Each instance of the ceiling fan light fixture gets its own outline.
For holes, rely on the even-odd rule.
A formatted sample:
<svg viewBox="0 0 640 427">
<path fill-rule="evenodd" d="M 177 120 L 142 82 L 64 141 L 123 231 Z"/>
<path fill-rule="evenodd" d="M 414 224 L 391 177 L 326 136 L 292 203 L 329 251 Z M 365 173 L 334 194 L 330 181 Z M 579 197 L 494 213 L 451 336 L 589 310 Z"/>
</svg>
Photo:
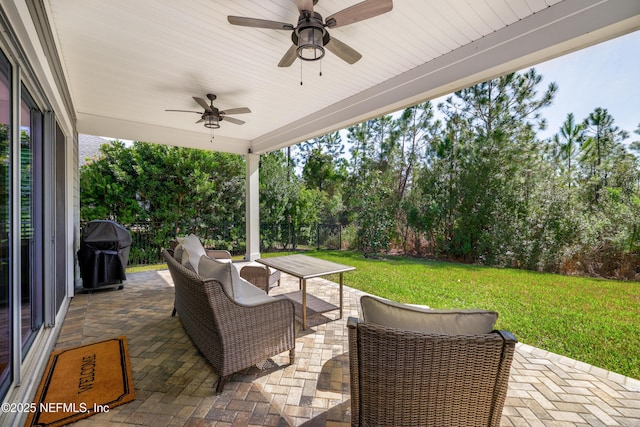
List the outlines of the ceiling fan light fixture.
<svg viewBox="0 0 640 427">
<path fill-rule="evenodd" d="M 321 26 L 311 24 L 311 25 L 297 29 L 298 40 L 296 53 L 300 59 L 308 61 L 313 61 L 321 59 L 325 54 L 325 50 L 323 46 L 324 45 L 325 31 Z"/>
<path fill-rule="evenodd" d="M 217 116 L 217 115 L 212 114 L 208 114 L 204 119 L 205 120 L 204 127 L 212 129 L 216 129 L 220 128 L 219 120 Z"/>
</svg>

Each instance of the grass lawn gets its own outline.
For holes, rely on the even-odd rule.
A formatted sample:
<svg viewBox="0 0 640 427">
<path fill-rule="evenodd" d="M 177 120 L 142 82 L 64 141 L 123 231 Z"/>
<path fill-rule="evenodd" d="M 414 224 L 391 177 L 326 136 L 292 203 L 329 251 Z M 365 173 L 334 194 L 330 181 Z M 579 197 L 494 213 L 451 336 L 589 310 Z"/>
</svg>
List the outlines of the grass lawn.
<svg viewBox="0 0 640 427">
<path fill-rule="evenodd" d="M 142 265 L 138 266 L 128 266 L 126 269 L 126 274 L 133 273 L 148 271 L 153 271 L 157 270 L 166 269 L 168 264 L 164 263 L 159 264 Z"/>
<path fill-rule="evenodd" d="M 354 266 L 357 270 L 345 274 L 345 285 L 395 301 L 427 305 L 433 308 L 479 308 L 495 310 L 499 313 L 497 328 L 511 331 L 521 342 L 634 378 L 640 379 L 640 283 L 565 276 L 512 269 L 503 269 L 392 256 L 381 259 L 366 259 L 360 252 L 342 251 L 319 251 L 306 254 L 335 262 Z M 263 256 L 281 256 L 287 253 L 276 253 Z"/>
<path fill-rule="evenodd" d="M 308 254 L 331 261 L 357 267 L 356 271 L 345 274 L 345 285 L 395 301 L 427 305 L 432 308 L 479 308 L 495 310 L 500 314 L 496 328 L 510 330 L 521 342 L 634 378 L 640 379 L 640 283 L 566 276 L 513 269 L 504 269 L 391 256 L 387 256 L 383 260 L 365 259 L 361 253 L 354 252 L 323 251 Z"/>
</svg>

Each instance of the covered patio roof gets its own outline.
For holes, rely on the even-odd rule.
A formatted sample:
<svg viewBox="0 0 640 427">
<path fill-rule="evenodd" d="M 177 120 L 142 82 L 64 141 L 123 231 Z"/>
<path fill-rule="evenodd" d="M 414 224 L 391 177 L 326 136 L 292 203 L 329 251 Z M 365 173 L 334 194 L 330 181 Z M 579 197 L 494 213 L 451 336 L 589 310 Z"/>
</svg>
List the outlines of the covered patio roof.
<svg viewBox="0 0 640 427">
<path fill-rule="evenodd" d="M 235 15 L 296 24 L 299 13 L 294 2 L 286 0 L 220 1 L 130 0 L 41 0 L 28 3 L 40 38 L 49 51 L 44 53 L 68 91 L 63 98 L 52 101 L 72 108 L 80 133 L 244 154 L 270 152 L 492 78 L 640 29 L 640 3 L 636 0 L 461 0 L 395 0 L 392 11 L 367 20 L 329 30 L 331 35 L 360 52 L 363 58 L 351 66 L 328 51 L 321 63 L 296 61 L 290 68 L 276 66 L 291 44 L 290 31 L 233 26 L 226 16 Z M 165 109 L 200 110 L 192 96 L 206 98 L 207 92 L 218 95 L 214 104 L 221 110 L 248 106 L 252 112 L 238 117 L 247 122 L 242 126 L 223 121 L 213 138 L 195 114 L 169 112 Z M 319 0 L 315 8 L 324 18 L 360 0 Z"/>
</svg>

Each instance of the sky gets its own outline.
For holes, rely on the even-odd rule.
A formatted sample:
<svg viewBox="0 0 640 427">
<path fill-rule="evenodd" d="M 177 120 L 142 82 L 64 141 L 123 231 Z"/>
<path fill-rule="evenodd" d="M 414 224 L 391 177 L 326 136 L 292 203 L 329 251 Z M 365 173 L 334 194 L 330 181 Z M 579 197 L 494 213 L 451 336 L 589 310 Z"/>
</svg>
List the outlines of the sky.
<svg viewBox="0 0 640 427">
<path fill-rule="evenodd" d="M 556 133 L 570 112 L 574 113 L 576 121 L 582 121 L 597 107 L 606 108 L 613 118 L 618 127 L 631 133 L 629 140 L 639 140 L 640 136 L 633 133 L 640 123 L 640 30 L 636 32 L 536 65 L 537 72 L 543 76 L 543 84 L 545 88 L 550 82 L 557 82 L 558 90 L 552 105 L 541 112 L 549 124 L 547 130 L 541 137 L 550 136 Z"/>
</svg>

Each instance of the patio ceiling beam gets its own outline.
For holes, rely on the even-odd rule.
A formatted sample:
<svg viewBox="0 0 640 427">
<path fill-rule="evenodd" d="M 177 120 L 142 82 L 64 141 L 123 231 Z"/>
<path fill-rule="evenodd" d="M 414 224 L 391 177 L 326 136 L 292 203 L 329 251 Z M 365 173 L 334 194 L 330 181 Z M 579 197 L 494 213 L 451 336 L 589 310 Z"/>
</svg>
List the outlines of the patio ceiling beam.
<svg viewBox="0 0 640 427">
<path fill-rule="evenodd" d="M 198 131 L 188 131 L 175 128 L 160 126 L 108 117 L 88 114 L 79 112 L 77 126 L 79 133 L 84 134 L 117 138 L 128 140 L 134 140 L 169 145 L 240 154 L 247 154 L 249 149 L 249 142 L 241 139 L 227 137 L 213 133 L 213 141 L 211 136 Z"/>
</svg>

